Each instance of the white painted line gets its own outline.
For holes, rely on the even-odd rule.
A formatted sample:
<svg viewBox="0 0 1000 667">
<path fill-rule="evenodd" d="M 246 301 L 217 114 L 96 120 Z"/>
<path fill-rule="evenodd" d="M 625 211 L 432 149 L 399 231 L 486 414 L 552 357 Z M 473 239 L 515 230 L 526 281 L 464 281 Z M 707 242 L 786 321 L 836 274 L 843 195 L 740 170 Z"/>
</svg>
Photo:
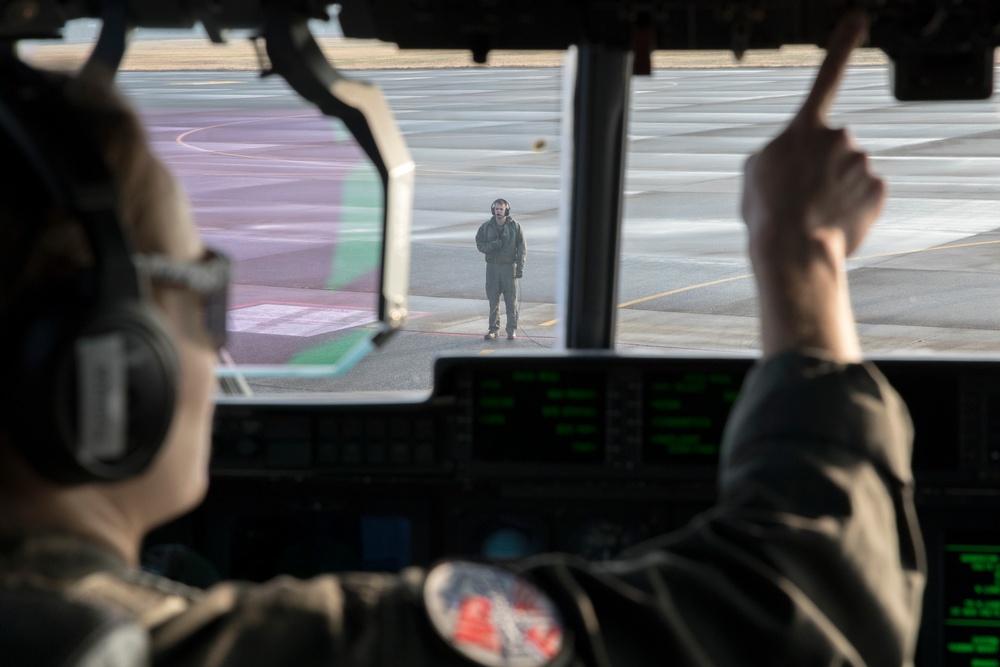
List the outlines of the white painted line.
<svg viewBox="0 0 1000 667">
<path fill-rule="evenodd" d="M 262 304 L 233 310 L 228 312 L 228 329 L 234 332 L 304 337 L 308 337 L 368 324 L 377 320 L 377 315 L 374 311 L 326 307 L 277 304 Z"/>
</svg>

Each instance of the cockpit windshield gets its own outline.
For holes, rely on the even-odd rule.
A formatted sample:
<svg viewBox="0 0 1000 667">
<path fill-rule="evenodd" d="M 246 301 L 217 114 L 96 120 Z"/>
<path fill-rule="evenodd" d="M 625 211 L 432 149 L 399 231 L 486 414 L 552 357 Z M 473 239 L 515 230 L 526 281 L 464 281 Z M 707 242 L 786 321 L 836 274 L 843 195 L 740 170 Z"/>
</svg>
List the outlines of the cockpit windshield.
<svg viewBox="0 0 1000 667">
<path fill-rule="evenodd" d="M 228 319 L 229 343 L 219 363 L 226 388 L 244 393 L 331 392 L 339 394 L 430 390 L 434 358 L 448 354 L 538 353 L 562 346 L 559 295 L 565 257 L 566 123 L 571 113 L 564 51 L 493 52 L 482 66 L 460 51 L 402 51 L 382 42 L 344 38 L 335 22 L 315 25 L 324 52 L 346 76 L 372 81 L 384 94 L 416 166 L 404 327 L 371 353 L 380 324 L 385 202 L 379 171 L 342 121 L 324 116 L 277 77 L 260 77 L 258 55 L 244 41 L 216 47 L 194 32 L 138 31 L 117 77 L 141 112 L 155 149 L 183 183 L 206 241 L 234 257 L 234 272 Z M 730 51 L 655 52 L 652 75 L 631 78 L 614 346 L 621 351 L 753 354 L 758 345 L 756 297 L 739 210 L 742 163 L 785 123 L 805 94 L 822 50 L 790 45 L 779 50 L 750 50 L 738 62 Z M 986 306 L 996 294 L 996 135 L 997 101 L 899 102 L 887 85 L 893 65 L 878 49 L 861 49 L 855 56 L 830 119 L 849 127 L 892 192 L 880 223 L 847 267 L 863 347 L 872 353 L 993 354 L 1000 348 L 1000 314 Z M 486 263 L 476 243 L 478 229 L 493 217 L 492 202 L 505 199 L 527 246 L 515 323 L 505 318 L 493 340 Z M 85 53 L 100 24 L 84 22 L 68 29 L 66 42 L 24 44 L 21 52 L 38 63 L 59 66 Z M 501 318 L 511 304 L 498 300 Z"/>
</svg>

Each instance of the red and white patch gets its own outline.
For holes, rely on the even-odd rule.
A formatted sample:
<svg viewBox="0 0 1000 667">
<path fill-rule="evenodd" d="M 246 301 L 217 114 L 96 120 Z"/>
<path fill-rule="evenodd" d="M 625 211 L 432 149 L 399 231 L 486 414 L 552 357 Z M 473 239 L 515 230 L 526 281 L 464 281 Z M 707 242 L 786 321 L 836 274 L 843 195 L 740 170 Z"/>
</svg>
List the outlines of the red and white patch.
<svg viewBox="0 0 1000 667">
<path fill-rule="evenodd" d="M 431 622 L 445 642 L 463 655 L 486 667 L 542 667 L 552 662 L 562 651 L 564 634 L 561 620 L 553 603 L 543 592 L 523 578 L 497 567 L 466 562 L 448 562 L 437 566 L 428 574 L 424 588 L 424 600 Z"/>
</svg>

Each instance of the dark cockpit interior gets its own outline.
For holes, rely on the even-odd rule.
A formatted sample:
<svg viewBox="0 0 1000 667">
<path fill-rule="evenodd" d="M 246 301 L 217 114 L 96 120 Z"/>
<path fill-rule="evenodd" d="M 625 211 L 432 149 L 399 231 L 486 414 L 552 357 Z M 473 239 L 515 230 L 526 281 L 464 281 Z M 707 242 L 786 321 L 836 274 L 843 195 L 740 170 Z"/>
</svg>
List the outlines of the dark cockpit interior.
<svg viewBox="0 0 1000 667">
<path fill-rule="evenodd" d="M 571 253 L 564 276 L 564 349 L 547 353 L 438 357 L 429 395 L 411 398 L 222 396 L 216 410 L 210 496 L 198 510 L 150 536 L 146 567 L 198 586 L 226 578 L 261 581 L 283 573 L 306 577 L 328 571 L 393 571 L 457 556 L 504 560 L 555 550 L 603 560 L 683 524 L 713 505 L 719 448 L 727 415 L 755 358 L 748 355 L 641 355 L 614 351 L 614 338 L 626 107 L 630 77 L 648 73 L 652 51 L 725 48 L 735 53 L 798 44 L 822 45 L 844 8 L 862 6 L 875 16 L 870 42 L 892 60 L 890 87 L 899 100 L 985 99 L 993 93 L 994 49 L 1000 41 L 1000 5 L 992 0 L 696 0 L 342 0 L 338 18 L 346 36 L 394 42 L 404 49 L 465 49 L 480 63 L 494 50 L 578 48 L 570 205 Z M 924 667 L 1000 665 L 1000 361 L 987 356 L 911 357 L 897 355 L 874 360 L 908 403 L 915 429 L 916 500 L 930 561 L 917 663 Z M 372 86 L 343 76 L 316 48 L 307 21 L 328 18 L 326 3 L 315 1 L 201 0 L 181 1 L 9 0 L 0 3 L 0 40 L 55 39 L 68 19 L 103 18 L 104 29 L 91 57 L 117 65 L 127 47 L 126 28 L 189 28 L 200 22 L 213 41 L 225 41 L 228 29 L 249 29 L 260 35 L 262 70 L 283 76 L 297 93 L 346 125 L 378 171 L 385 196 L 378 327 L 366 344 L 380 345 L 406 324 L 409 211 L 412 201 L 412 161 L 388 105 Z"/>
</svg>

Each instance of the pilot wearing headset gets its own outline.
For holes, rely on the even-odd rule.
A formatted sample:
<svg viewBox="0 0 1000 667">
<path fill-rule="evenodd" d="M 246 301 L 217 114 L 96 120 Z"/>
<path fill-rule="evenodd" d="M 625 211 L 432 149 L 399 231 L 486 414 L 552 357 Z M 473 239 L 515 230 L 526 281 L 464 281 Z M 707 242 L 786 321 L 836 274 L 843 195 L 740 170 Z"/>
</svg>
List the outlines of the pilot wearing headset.
<svg viewBox="0 0 1000 667">
<path fill-rule="evenodd" d="M 788 128 L 746 164 L 743 209 L 761 301 L 763 357 L 748 379 L 727 429 L 720 469 L 719 504 L 685 528 L 602 564 L 551 553 L 500 567 L 455 561 L 393 574 L 330 574 L 306 581 L 283 577 L 263 584 L 223 583 L 200 591 L 139 571 L 139 546 L 146 532 L 196 506 L 207 489 L 217 324 L 209 305 L 225 280 L 225 261 L 203 247 L 176 183 L 149 151 L 136 118 L 107 87 L 82 78 L 63 86 L 68 103 L 89 126 L 120 189 L 120 234 L 133 250 L 124 254 L 117 230 L 100 229 L 108 218 L 80 208 L 71 214 L 43 198 L 25 198 L 27 164 L 6 165 L 0 200 L 0 317 L 8 333 L 1 348 L 5 391 L 0 420 L 0 591 L 33 588 L 125 615 L 148 631 L 153 664 L 160 666 L 287 665 L 470 665 L 538 667 L 545 665 L 912 665 L 923 587 L 922 555 L 912 499 L 909 419 L 903 402 L 874 367 L 863 362 L 847 294 L 844 264 L 881 210 L 885 189 L 844 131 L 827 128 L 825 118 L 850 52 L 864 37 L 866 22 L 856 14 L 837 30 L 811 94 Z M 171 390 L 148 405 L 116 404 L 113 395 L 140 393 L 148 383 Z M 134 407 L 149 411 L 165 428 L 133 432 Z M 136 290 L 107 288 L 107 272 L 129 271 Z M 90 387 L 101 386 L 113 398 L 88 404 Z M 36 387 L 30 372 L 35 364 L 46 375 Z M 77 414 L 88 405 L 97 415 Z"/>
<path fill-rule="evenodd" d="M 520 224 L 510 216 L 510 204 L 504 199 L 497 199 L 491 205 L 492 217 L 481 225 L 476 236 L 477 249 L 486 256 L 486 292 L 490 307 L 489 328 L 483 339 L 492 340 L 497 338 L 500 327 L 499 303 L 502 294 L 505 303 L 506 313 L 506 330 L 508 340 L 515 340 L 518 323 L 519 295 L 519 281 L 522 277 L 526 254 L 526 244 L 524 234 Z"/>
</svg>

